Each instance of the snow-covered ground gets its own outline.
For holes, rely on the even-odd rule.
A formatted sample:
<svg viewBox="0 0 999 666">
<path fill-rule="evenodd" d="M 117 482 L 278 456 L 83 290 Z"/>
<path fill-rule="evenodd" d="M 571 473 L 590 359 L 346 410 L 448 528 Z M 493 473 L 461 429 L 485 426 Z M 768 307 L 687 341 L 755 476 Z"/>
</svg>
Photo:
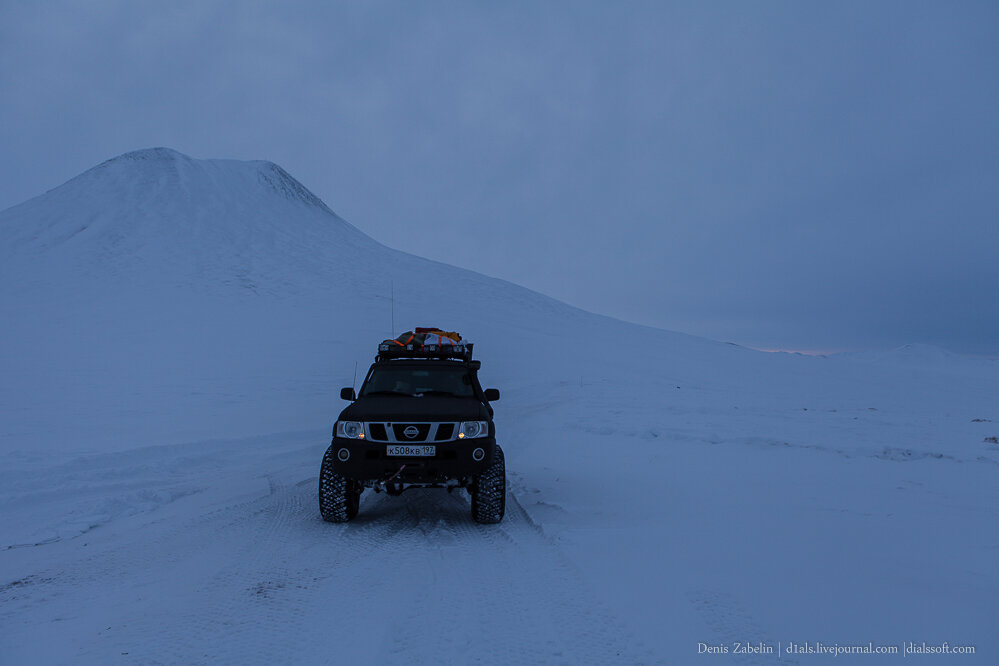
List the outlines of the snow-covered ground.
<svg viewBox="0 0 999 666">
<path fill-rule="evenodd" d="M 765 353 L 594 316 L 511 284 L 390 250 L 359 233 L 273 164 L 197 160 L 160 148 L 118 157 L 0 217 L 0 663 L 738 663 L 999 663 L 999 534 L 999 364 L 915 345 L 891 352 L 812 357 Z M 483 384 L 502 389 L 495 420 L 509 470 L 508 514 L 500 526 L 475 525 L 463 494 L 413 490 L 398 498 L 364 493 L 358 520 L 342 526 L 322 523 L 315 498 L 319 464 L 341 403 L 337 393 L 365 371 L 378 341 L 391 334 L 393 292 L 396 333 L 416 325 L 442 325 L 475 340 Z M 786 653 L 789 644 L 975 646 L 975 655 L 874 656 Z M 735 654 L 736 643 L 771 646 L 773 654 Z"/>
</svg>

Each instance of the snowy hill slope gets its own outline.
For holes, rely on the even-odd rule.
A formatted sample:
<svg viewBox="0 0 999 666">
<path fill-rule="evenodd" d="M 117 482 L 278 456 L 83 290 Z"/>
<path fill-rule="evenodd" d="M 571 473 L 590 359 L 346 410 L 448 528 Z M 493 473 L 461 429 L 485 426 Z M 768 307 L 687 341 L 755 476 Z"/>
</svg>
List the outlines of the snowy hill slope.
<svg viewBox="0 0 999 666">
<path fill-rule="evenodd" d="M 902 645 L 906 641 L 977 646 L 961 663 L 990 663 L 999 648 L 990 628 L 997 611 L 999 537 L 991 530 L 997 511 L 999 365 L 915 348 L 895 354 L 815 358 L 757 352 L 588 314 L 518 286 L 386 248 L 360 233 L 273 163 L 194 160 L 165 148 L 117 157 L 36 199 L 0 213 L 0 619 L 0 662 L 270 663 L 274 662 L 505 663 L 772 663 L 776 655 L 698 656 L 698 642 L 732 648 L 734 641 Z M 342 527 L 322 524 L 315 503 L 316 471 L 341 403 L 337 391 L 367 369 L 376 342 L 390 333 L 394 289 L 396 330 L 429 323 L 459 330 L 476 342 L 484 382 L 503 391 L 496 419 L 510 474 L 509 516 L 496 529 L 472 525 L 464 496 L 413 492 L 396 499 L 364 494 L 359 521 Z M 830 663 L 834 656 L 784 654 L 785 663 Z"/>
<path fill-rule="evenodd" d="M 162 148 L 129 153 L 102 164 L 46 194 L 0 214 L 0 309 L 13 313 L 0 336 L 0 354 L 8 371 L 2 381 L 10 400 L 5 406 L 31 427 L 10 434 L 30 450 L 54 446 L 97 451 L 205 437 L 245 435 L 328 424 L 331 406 L 330 372 L 337 372 L 336 383 L 351 383 L 355 361 L 370 362 L 373 342 L 391 335 L 393 291 L 396 328 L 443 321 L 481 342 L 482 354 L 514 353 L 524 359 L 542 360 L 541 348 L 525 349 L 521 341 L 543 332 L 565 340 L 601 319 L 515 285 L 385 248 L 347 224 L 275 164 L 196 159 Z M 655 333 L 699 345 L 715 345 L 683 335 Z"/>
</svg>

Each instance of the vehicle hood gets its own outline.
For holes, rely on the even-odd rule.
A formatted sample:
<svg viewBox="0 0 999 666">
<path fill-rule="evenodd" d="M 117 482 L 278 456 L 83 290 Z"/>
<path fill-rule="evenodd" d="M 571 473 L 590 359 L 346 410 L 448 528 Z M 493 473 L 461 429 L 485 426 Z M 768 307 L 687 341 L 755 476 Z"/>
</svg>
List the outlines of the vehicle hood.
<svg viewBox="0 0 999 666">
<path fill-rule="evenodd" d="M 339 420 L 362 421 L 415 421 L 450 421 L 489 420 L 490 416 L 484 405 L 474 398 L 455 398 L 444 396 L 411 397 L 397 396 L 371 396 L 361 398 L 349 405 L 341 412 Z"/>
</svg>

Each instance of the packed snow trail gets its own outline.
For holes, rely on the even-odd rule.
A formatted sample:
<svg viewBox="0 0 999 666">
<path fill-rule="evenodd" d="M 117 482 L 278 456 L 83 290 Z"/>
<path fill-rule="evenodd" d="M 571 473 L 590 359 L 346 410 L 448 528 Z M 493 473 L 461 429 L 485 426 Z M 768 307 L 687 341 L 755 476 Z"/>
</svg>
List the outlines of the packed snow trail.
<svg viewBox="0 0 999 666">
<path fill-rule="evenodd" d="M 396 498 L 365 491 L 358 519 L 343 526 L 323 523 L 317 510 L 315 473 L 323 446 L 293 447 L 294 464 L 279 464 L 265 445 L 242 444 L 241 478 L 220 465 L 178 482 L 205 488 L 133 517 L 129 526 L 106 525 L 67 540 L 17 549 L 21 582 L 2 589 L 2 623 L 13 637 L 54 625 L 76 637 L 71 643 L 49 644 L 19 641 L 5 656 L 16 661 L 35 661 L 39 647 L 51 651 L 43 660 L 103 662 L 126 656 L 139 663 L 595 663 L 650 663 L 654 659 L 629 632 L 624 623 L 600 603 L 569 558 L 528 517 L 511 492 L 506 519 L 498 526 L 480 526 L 471 521 L 466 493 L 416 489 Z M 233 495 L 221 501 L 205 496 L 216 473 Z M 64 481 L 100 486 L 102 474 L 97 468 Z M 235 454 L 241 447 L 231 442 L 224 447 Z M 189 505 L 204 500 L 203 512 Z"/>
</svg>

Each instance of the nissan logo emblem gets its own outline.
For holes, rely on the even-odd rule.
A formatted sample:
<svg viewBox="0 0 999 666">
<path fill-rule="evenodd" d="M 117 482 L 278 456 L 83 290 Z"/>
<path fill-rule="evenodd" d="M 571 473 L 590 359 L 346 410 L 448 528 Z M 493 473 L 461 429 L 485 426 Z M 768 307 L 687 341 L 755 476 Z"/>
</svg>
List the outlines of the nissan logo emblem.
<svg viewBox="0 0 999 666">
<path fill-rule="evenodd" d="M 415 426 L 409 426 L 404 429 L 403 434 L 408 438 L 415 438 L 419 433 L 419 429 Z"/>
</svg>

